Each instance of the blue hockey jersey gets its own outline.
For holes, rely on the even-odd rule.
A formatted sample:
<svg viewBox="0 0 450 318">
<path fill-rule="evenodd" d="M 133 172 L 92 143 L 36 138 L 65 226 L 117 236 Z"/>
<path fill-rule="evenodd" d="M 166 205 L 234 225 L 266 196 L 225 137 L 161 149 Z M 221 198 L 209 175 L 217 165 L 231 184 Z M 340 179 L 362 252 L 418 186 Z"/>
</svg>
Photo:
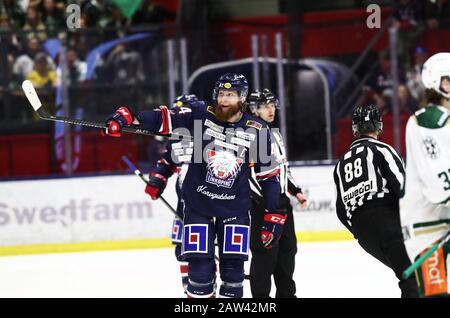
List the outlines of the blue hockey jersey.
<svg viewBox="0 0 450 318">
<path fill-rule="evenodd" d="M 257 179 L 261 186 L 266 209 L 271 210 L 276 209 L 280 193 L 280 185 L 277 177 L 279 170 L 271 150 L 270 130 L 264 122 L 249 114 L 244 113 L 239 121 L 235 123 L 223 122 L 217 119 L 214 113 L 214 108 L 201 101 L 191 103 L 191 108 L 168 109 L 164 107 L 150 111 L 142 111 L 137 116 L 141 127 L 148 130 L 165 134 L 177 133 L 187 134 L 186 128 L 193 137 L 194 145 L 191 160 L 183 185 L 182 194 L 186 205 L 204 215 L 223 218 L 247 214 L 251 204 L 249 180 L 251 173 L 250 167 L 254 166 Z"/>
</svg>

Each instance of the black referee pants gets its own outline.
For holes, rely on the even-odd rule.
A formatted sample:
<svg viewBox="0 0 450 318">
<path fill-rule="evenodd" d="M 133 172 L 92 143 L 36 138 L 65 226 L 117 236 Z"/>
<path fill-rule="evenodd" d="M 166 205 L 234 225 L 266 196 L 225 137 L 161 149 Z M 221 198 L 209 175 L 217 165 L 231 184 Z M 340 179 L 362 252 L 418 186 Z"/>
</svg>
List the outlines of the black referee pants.
<svg viewBox="0 0 450 318">
<path fill-rule="evenodd" d="M 292 207 L 288 196 L 282 195 L 280 199 L 282 206 L 287 212 L 287 218 L 284 226 L 282 235 L 278 243 L 269 250 L 265 249 L 262 244 L 260 237 L 264 211 L 264 207 L 253 200 L 251 212 L 251 229 L 250 246 L 252 254 L 250 269 L 250 284 L 253 298 L 269 298 L 271 287 L 271 276 L 273 275 L 276 288 L 276 298 L 295 298 L 296 286 L 293 277 L 295 266 L 295 256 L 297 252 L 297 241 L 295 232 Z"/>
<path fill-rule="evenodd" d="M 401 279 L 402 273 L 411 263 L 406 251 L 402 234 L 399 213 L 399 208 L 394 206 L 386 206 L 363 210 L 352 218 L 352 225 L 351 230 L 364 250 L 392 269 L 399 280 L 399 284 L 402 298 L 414 298 L 419 297 L 418 292 L 418 288 L 414 276 L 412 276 L 406 280 Z"/>
</svg>

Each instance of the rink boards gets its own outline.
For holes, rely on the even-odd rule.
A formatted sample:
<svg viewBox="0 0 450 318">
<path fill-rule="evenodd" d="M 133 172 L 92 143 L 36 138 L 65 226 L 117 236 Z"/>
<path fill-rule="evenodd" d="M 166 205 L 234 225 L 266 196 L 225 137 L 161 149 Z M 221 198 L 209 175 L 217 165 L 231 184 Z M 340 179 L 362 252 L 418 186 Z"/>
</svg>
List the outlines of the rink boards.
<svg viewBox="0 0 450 318">
<path fill-rule="evenodd" d="M 144 192 L 144 185 L 140 179 L 133 175 L 124 175 L 38 180 L 10 181 L 0 182 L 0 255 L 78 251 L 157 247 L 169 247 L 173 214 L 160 200 L 152 201 Z M 306 241 L 352 239 L 352 237 L 339 222 L 335 214 L 335 204 L 334 184 L 332 177 L 332 166 L 311 166 L 292 168 L 293 175 L 303 189 L 309 200 L 309 207 L 305 210 L 300 209 L 298 204 L 293 199 L 295 223 L 299 240 Z M 177 202 L 174 187 L 175 178 L 171 178 L 163 196 L 174 208 Z"/>
</svg>

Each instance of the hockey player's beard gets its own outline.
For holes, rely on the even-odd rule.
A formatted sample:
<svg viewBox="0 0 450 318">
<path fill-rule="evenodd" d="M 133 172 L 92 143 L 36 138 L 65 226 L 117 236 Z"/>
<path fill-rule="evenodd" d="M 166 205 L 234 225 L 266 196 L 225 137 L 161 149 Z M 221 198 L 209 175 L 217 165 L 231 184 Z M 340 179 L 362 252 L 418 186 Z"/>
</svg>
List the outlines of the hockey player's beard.
<svg viewBox="0 0 450 318">
<path fill-rule="evenodd" d="M 224 107 L 223 105 L 219 104 L 216 105 L 215 110 L 215 114 L 217 118 L 221 121 L 226 122 L 241 110 L 242 103 L 238 102 L 237 104 Z"/>
</svg>

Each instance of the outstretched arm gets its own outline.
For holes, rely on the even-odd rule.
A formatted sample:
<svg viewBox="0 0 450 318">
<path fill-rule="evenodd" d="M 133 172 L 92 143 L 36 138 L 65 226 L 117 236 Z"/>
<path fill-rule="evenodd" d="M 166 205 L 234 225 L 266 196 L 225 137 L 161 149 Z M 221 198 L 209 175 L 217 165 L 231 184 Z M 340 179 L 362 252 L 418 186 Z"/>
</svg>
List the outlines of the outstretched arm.
<svg viewBox="0 0 450 318">
<path fill-rule="evenodd" d="M 169 109 L 165 106 L 160 106 L 159 108 L 149 111 L 143 111 L 136 113 L 129 107 L 125 106 L 121 106 L 111 115 L 106 118 L 106 127 L 103 134 L 115 137 L 120 137 L 124 128 L 131 126 L 133 126 L 147 130 L 156 134 L 164 135 L 168 135 L 172 134 L 173 130 L 177 128 L 186 128 L 190 129 L 193 125 L 192 109 L 188 108 Z"/>
</svg>

